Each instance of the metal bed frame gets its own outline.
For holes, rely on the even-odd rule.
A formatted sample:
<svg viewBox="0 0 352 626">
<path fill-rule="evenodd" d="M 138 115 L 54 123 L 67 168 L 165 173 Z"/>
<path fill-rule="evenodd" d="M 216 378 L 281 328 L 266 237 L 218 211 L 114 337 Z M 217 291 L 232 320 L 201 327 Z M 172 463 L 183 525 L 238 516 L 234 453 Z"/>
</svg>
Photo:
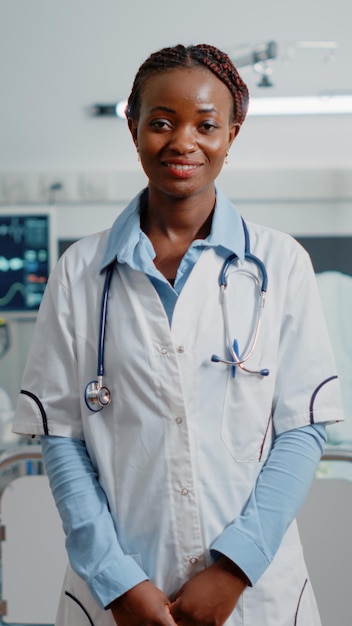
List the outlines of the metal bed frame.
<svg viewBox="0 0 352 626">
<path fill-rule="evenodd" d="M 56 611 L 67 562 L 62 525 L 51 494 L 48 480 L 43 468 L 41 445 L 20 445 L 0 453 L 0 505 L 1 577 L 0 624 L 44 626 L 54 624 Z"/>
</svg>

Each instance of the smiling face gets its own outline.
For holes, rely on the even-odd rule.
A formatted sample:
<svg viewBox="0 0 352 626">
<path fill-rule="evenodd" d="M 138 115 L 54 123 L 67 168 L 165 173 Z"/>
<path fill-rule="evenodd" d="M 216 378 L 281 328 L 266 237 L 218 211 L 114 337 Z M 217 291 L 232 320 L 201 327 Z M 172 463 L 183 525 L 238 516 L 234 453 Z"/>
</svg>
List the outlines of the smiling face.
<svg viewBox="0 0 352 626">
<path fill-rule="evenodd" d="M 231 94 L 226 85 L 207 69 L 193 67 L 168 70 L 149 77 L 142 89 L 138 119 L 129 119 L 129 126 L 135 143 L 138 148 L 142 166 L 149 180 L 149 193 L 182 199 L 201 193 L 214 195 L 214 181 L 222 168 L 225 156 L 240 127 L 233 122 L 233 103 Z"/>
</svg>

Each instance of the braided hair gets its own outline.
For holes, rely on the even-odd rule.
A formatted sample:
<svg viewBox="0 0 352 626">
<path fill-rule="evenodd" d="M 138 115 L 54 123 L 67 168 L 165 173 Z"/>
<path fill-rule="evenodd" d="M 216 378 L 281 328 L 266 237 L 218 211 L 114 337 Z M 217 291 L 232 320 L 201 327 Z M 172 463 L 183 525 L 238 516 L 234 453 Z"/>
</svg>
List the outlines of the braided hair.
<svg viewBox="0 0 352 626">
<path fill-rule="evenodd" d="M 233 99 L 233 121 L 241 125 L 246 117 L 249 101 L 248 89 L 228 55 L 215 47 L 205 44 L 194 45 L 186 47 L 180 44 L 173 47 L 168 47 L 151 54 L 139 68 L 134 81 L 125 112 L 127 118 L 134 119 L 138 118 L 142 88 L 149 77 L 157 73 L 178 68 L 189 68 L 197 66 L 202 66 L 208 69 L 228 87 Z"/>
</svg>

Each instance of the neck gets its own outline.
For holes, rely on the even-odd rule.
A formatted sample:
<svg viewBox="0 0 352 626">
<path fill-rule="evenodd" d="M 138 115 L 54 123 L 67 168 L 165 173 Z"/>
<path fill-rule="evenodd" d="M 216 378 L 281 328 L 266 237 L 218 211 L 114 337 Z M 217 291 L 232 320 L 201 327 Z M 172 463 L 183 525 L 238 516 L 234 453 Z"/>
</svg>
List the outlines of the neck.
<svg viewBox="0 0 352 626">
<path fill-rule="evenodd" d="M 200 193 L 194 196 L 183 198 L 174 198 L 149 188 L 148 201 L 146 206 L 141 216 L 141 226 L 143 231 L 149 236 L 156 232 L 162 233 L 166 236 L 187 239 L 191 241 L 197 238 L 205 238 L 210 232 L 212 217 L 215 204 L 215 188 L 213 187 L 205 193 Z"/>
<path fill-rule="evenodd" d="M 152 242 L 156 255 L 154 263 L 167 279 L 171 279 L 175 277 L 180 262 L 193 240 L 206 238 L 210 231 L 215 201 L 215 191 L 214 187 L 205 194 L 200 194 L 190 197 L 177 199 L 164 194 L 160 194 L 149 188 L 148 202 L 141 215 L 141 228 Z"/>
</svg>

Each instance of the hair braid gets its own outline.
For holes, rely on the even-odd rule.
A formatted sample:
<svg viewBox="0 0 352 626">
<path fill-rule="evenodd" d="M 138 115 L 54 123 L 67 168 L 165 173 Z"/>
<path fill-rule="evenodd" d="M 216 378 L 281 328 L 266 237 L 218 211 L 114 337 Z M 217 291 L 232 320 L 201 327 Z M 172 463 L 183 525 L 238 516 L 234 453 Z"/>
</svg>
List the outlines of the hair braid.
<svg viewBox="0 0 352 626">
<path fill-rule="evenodd" d="M 228 88 L 231 93 L 234 103 L 234 117 L 236 122 L 242 124 L 246 116 L 249 102 L 249 95 L 247 86 L 240 76 L 236 68 L 227 54 L 212 46 L 204 44 L 192 47 L 193 58 L 213 72 Z"/>
<path fill-rule="evenodd" d="M 242 124 L 247 114 L 249 99 L 248 89 L 228 55 L 213 46 L 202 44 L 186 47 L 180 44 L 173 47 L 167 47 L 151 54 L 140 67 L 135 77 L 126 108 L 126 115 L 129 119 L 138 117 L 139 111 L 141 92 L 145 83 L 151 75 L 179 67 L 193 67 L 199 65 L 205 67 L 218 77 L 228 88 L 232 96 L 234 105 L 234 119 L 236 123 Z"/>
</svg>

